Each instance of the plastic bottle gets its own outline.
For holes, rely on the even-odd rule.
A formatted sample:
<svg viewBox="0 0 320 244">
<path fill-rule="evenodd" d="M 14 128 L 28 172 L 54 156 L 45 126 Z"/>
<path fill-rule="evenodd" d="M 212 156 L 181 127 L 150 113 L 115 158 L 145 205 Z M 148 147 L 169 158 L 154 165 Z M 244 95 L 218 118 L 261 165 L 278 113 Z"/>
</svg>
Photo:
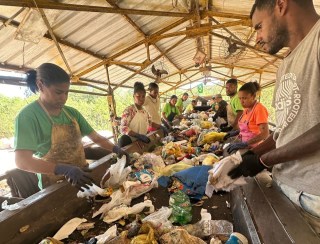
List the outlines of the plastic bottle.
<svg viewBox="0 0 320 244">
<path fill-rule="evenodd" d="M 187 225 L 183 227 L 183 228 L 187 230 L 189 234 L 196 236 L 201 238 L 213 235 L 230 235 L 233 231 L 233 225 L 231 222 L 224 220 L 202 220 L 192 225 Z"/>
<path fill-rule="evenodd" d="M 248 241 L 246 237 L 240 233 L 236 232 L 235 232 L 231 234 L 229 239 L 227 240 L 226 244 L 248 244 Z"/>
<path fill-rule="evenodd" d="M 169 205 L 172 209 L 172 213 L 170 219 L 173 223 L 178 223 L 182 225 L 189 223 L 192 219 L 192 215 L 191 212 L 192 208 L 189 197 L 183 192 L 181 191 L 177 191 L 171 195 L 169 201 Z"/>
</svg>

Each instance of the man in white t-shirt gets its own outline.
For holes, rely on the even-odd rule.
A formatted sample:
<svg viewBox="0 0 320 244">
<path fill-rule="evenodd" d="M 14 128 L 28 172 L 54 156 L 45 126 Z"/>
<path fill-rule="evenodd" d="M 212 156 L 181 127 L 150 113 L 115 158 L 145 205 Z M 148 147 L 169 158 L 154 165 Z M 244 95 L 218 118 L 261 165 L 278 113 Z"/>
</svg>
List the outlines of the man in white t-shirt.
<svg viewBox="0 0 320 244">
<path fill-rule="evenodd" d="M 291 52 L 284 59 L 278 70 L 277 75 L 273 104 L 276 110 L 276 129 L 275 133 L 254 149 L 243 155 L 243 162 L 236 168 L 228 173 L 233 179 L 242 176 L 253 176 L 264 169 L 273 167 L 273 178 L 283 192 L 297 207 L 301 212 L 304 218 L 309 222 L 316 232 L 320 233 L 320 114 L 319 106 L 320 98 L 320 21 L 313 4 L 312 0 L 256 0 L 251 12 L 253 26 L 257 32 L 257 42 L 260 47 L 271 54 L 275 54 L 284 47 L 289 47 Z"/>
</svg>

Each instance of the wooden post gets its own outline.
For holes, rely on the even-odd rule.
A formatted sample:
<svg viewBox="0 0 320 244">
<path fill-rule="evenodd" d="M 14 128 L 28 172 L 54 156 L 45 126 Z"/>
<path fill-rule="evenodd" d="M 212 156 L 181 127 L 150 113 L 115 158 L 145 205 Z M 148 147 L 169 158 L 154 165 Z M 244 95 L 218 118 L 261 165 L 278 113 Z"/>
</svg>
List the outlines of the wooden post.
<svg viewBox="0 0 320 244">
<path fill-rule="evenodd" d="M 115 104 L 113 89 L 111 88 L 111 84 L 109 75 L 108 66 L 106 65 L 104 65 L 106 70 L 108 86 L 108 93 L 107 98 L 109 113 L 112 129 L 113 134 L 114 138 L 114 142 L 116 145 L 119 132 L 118 134 L 118 127 L 116 124 L 116 116 L 117 118 L 116 111 L 116 102 Z"/>
</svg>

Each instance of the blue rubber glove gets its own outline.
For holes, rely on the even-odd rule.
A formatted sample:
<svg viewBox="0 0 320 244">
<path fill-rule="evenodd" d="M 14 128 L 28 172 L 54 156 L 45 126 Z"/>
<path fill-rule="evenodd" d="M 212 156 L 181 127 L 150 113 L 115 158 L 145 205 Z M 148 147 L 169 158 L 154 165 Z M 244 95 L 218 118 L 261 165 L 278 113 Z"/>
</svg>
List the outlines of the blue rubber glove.
<svg viewBox="0 0 320 244">
<path fill-rule="evenodd" d="M 130 161 L 130 157 L 128 153 L 120 148 L 121 147 L 115 146 L 114 146 L 112 151 L 117 154 L 118 158 L 122 158 L 123 155 L 127 156 L 126 157 L 126 164 L 129 164 L 131 160 Z"/>
<path fill-rule="evenodd" d="M 231 126 L 228 126 L 220 128 L 220 132 L 228 132 L 232 130 L 234 128 Z"/>
<path fill-rule="evenodd" d="M 160 128 L 163 132 L 164 137 L 168 136 L 169 132 L 169 131 L 165 126 L 161 125 L 160 124 Z"/>
<path fill-rule="evenodd" d="M 236 151 L 240 149 L 248 148 L 248 143 L 246 142 L 240 142 L 238 143 L 232 143 L 227 147 L 227 151 L 230 155 L 231 154 Z"/>
<path fill-rule="evenodd" d="M 223 139 L 226 140 L 231 137 L 233 137 L 239 135 L 240 131 L 238 130 L 232 130 L 234 131 L 229 131 L 224 137 Z"/>
<path fill-rule="evenodd" d="M 150 139 L 145 135 L 139 134 L 138 133 L 135 137 L 139 140 L 145 143 L 150 143 Z"/>
<path fill-rule="evenodd" d="M 231 170 L 228 174 L 232 179 L 235 179 L 241 176 L 247 177 L 248 176 L 252 177 L 254 176 L 263 170 L 267 168 L 267 167 L 262 164 L 258 155 L 257 155 L 253 152 L 249 150 L 250 151 L 248 151 L 242 155 L 242 163 L 235 168 Z"/>
<path fill-rule="evenodd" d="M 57 164 L 55 168 L 54 173 L 56 175 L 64 175 L 65 177 L 71 185 L 76 187 L 81 190 L 81 187 L 88 188 L 87 184 L 91 185 L 93 180 L 91 178 L 89 173 L 84 171 L 80 168 L 76 166 L 67 164 Z"/>
</svg>

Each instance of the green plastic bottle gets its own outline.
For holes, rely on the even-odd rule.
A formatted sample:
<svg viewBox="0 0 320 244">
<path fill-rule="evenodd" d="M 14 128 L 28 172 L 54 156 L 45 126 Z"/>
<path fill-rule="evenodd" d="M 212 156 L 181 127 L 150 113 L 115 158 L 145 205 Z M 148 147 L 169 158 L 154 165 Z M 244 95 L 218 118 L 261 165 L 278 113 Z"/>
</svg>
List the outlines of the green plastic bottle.
<svg viewBox="0 0 320 244">
<path fill-rule="evenodd" d="M 171 195 L 169 201 L 169 205 L 172 209 L 172 213 L 170 219 L 173 223 L 178 223 L 182 225 L 184 225 L 188 223 L 192 220 L 192 214 L 191 212 L 192 208 L 189 197 L 183 192 L 181 191 L 177 191 Z"/>
</svg>

